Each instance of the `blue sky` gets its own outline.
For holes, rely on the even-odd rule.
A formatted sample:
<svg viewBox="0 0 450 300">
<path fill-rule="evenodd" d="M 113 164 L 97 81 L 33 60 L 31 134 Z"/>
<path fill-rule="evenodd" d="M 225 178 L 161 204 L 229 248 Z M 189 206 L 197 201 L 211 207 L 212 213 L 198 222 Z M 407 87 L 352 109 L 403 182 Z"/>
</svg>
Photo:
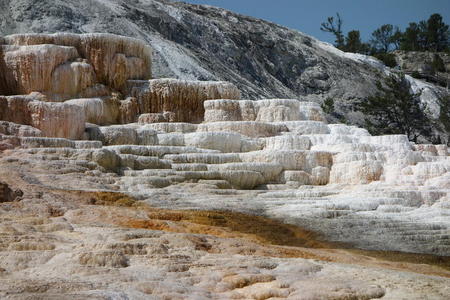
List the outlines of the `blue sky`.
<svg viewBox="0 0 450 300">
<path fill-rule="evenodd" d="M 325 41 L 334 42 L 333 35 L 320 31 L 320 23 L 326 20 L 326 18 L 339 12 L 344 22 L 343 29 L 345 33 L 356 28 L 361 31 L 363 39 L 368 40 L 373 30 L 384 24 L 398 25 L 402 29 L 410 22 L 415 22 L 426 19 L 433 13 L 439 13 L 443 16 L 446 23 L 450 25 L 450 0 L 277 0 L 184 0 L 184 2 L 199 4 L 206 4 L 225 8 L 242 14 L 264 19 L 304 32 Z"/>
</svg>

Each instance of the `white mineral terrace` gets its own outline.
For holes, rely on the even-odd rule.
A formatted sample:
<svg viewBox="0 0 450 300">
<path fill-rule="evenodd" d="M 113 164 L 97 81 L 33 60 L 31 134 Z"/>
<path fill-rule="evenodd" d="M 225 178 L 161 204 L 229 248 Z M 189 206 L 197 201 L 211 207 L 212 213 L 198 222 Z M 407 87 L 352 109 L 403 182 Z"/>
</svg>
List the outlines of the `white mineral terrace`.
<svg viewBox="0 0 450 300">
<path fill-rule="evenodd" d="M 364 129 L 342 124 L 328 124 L 320 106 L 316 103 L 293 99 L 239 100 L 241 94 L 233 85 L 225 82 L 201 82 L 170 79 L 149 79 L 151 64 L 151 49 L 137 40 L 107 35 L 19 35 L 6 37 L 2 46 L 8 79 L 5 88 L 13 95 L 0 97 L 1 140 L 13 139 L 22 147 L 19 151 L 41 160 L 48 159 L 82 165 L 89 172 L 113 172 L 120 175 L 113 180 L 111 187 L 164 207 L 181 207 L 254 211 L 322 233 L 327 239 L 350 243 L 364 248 L 444 254 L 450 254 L 450 150 L 444 145 L 415 145 L 403 135 L 372 136 Z M 160 192 L 170 194 L 169 200 L 158 200 Z M 114 89 L 120 89 L 124 95 L 115 94 Z"/>
<path fill-rule="evenodd" d="M 450 157 L 446 146 L 414 145 L 403 135 L 371 136 L 366 130 L 341 124 L 326 124 L 320 106 L 314 103 L 295 100 L 273 99 L 253 102 L 246 100 L 209 100 L 204 102 L 206 121 L 200 124 L 182 123 L 138 123 L 104 126 L 88 125 L 84 140 L 73 140 L 35 136 L 31 137 L 17 137 L 24 153 L 43 159 L 59 160 L 74 164 L 85 164 L 85 168 L 120 174 L 112 185 L 119 190 L 147 200 L 151 204 L 166 207 L 225 209 L 248 211 L 260 211 L 269 216 L 324 233 L 327 239 L 351 243 L 364 248 L 445 254 L 450 252 L 449 232 L 450 228 Z M 39 135 L 36 129 L 2 122 L 3 133 L 19 133 Z M 159 201 L 158 193 L 171 193 L 176 200 Z M 86 115 L 92 115 L 93 110 L 86 110 Z"/>
<path fill-rule="evenodd" d="M 296 99 L 240 100 L 241 93 L 232 83 L 151 78 L 151 48 L 138 40 L 105 34 L 11 35 L 0 40 L 0 299 L 374 299 L 444 299 L 448 293 L 449 271 L 435 267 L 382 262 L 360 255 L 353 256 L 342 250 L 312 250 L 263 245 L 251 236 L 217 226 L 209 227 L 183 221 L 183 212 L 198 210 L 239 212 L 280 221 L 274 231 L 292 224 L 319 234 L 322 241 L 371 250 L 388 250 L 450 256 L 450 154 L 447 145 L 420 145 L 409 142 L 405 135 L 372 136 L 364 129 L 342 124 L 328 124 L 319 104 Z M 96 202 L 103 192 L 114 199 L 121 194 L 118 207 Z"/>
</svg>

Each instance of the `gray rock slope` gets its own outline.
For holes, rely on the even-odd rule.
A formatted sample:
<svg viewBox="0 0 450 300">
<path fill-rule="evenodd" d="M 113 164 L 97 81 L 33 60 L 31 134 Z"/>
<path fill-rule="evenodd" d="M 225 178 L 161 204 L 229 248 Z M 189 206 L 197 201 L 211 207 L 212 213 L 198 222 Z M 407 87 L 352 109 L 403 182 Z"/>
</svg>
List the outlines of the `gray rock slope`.
<svg viewBox="0 0 450 300">
<path fill-rule="evenodd" d="M 266 98 L 297 98 L 301 97 L 320 102 L 329 97 L 335 99 L 337 111 L 343 113 L 351 123 L 361 124 L 361 116 L 353 112 L 352 103 L 376 92 L 375 81 L 385 73 L 374 61 L 368 63 L 366 58 L 345 54 L 305 34 L 265 21 L 241 15 L 225 10 L 209 6 L 203 6 L 163 0 L 39 0 L 1 0 L 0 5 L 0 35 L 31 32 L 107 32 L 139 38 L 149 42 L 155 50 L 155 60 L 153 71 L 154 77 L 173 77 L 183 79 L 216 80 L 225 80 L 234 83 L 242 92 L 243 96 L 253 99 Z M 436 88 L 438 93 L 443 91 Z"/>
</svg>

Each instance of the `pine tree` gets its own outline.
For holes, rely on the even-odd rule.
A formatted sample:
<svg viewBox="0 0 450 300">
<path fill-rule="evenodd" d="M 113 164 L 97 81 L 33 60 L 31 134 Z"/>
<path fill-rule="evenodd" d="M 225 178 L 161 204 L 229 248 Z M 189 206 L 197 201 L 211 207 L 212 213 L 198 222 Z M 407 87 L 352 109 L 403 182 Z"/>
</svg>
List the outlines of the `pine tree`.
<svg viewBox="0 0 450 300">
<path fill-rule="evenodd" d="M 427 28 L 427 22 L 425 21 L 421 21 L 419 22 L 419 26 L 418 41 L 419 51 L 425 51 L 429 50 L 429 46 L 428 42 L 427 33 L 428 29 Z"/>
<path fill-rule="evenodd" d="M 431 132 L 431 123 L 424 111 L 425 109 L 420 101 L 420 95 L 415 95 L 410 92 L 410 85 L 404 76 L 399 77 L 392 75 L 387 78 L 384 86 L 381 82 L 377 82 L 377 86 L 380 92 L 373 96 L 369 97 L 364 101 L 359 104 L 359 107 L 366 116 L 366 125 L 369 131 L 374 134 L 404 134 L 408 136 L 409 140 L 416 142 L 419 136 L 429 136 Z"/>
<path fill-rule="evenodd" d="M 385 53 L 389 51 L 390 47 L 393 42 L 393 38 L 396 31 L 394 30 L 394 26 L 390 24 L 387 24 L 383 25 L 372 33 L 372 38 L 371 42 L 374 48 L 378 50 L 378 52 L 383 52 Z"/>
<path fill-rule="evenodd" d="M 426 23 L 426 32 L 427 50 L 436 52 L 439 51 L 444 51 L 448 48 L 449 44 L 449 26 L 444 23 L 441 14 L 432 14 Z"/>
<path fill-rule="evenodd" d="M 369 52 L 369 46 L 361 41 L 360 32 L 361 31 L 355 30 L 348 32 L 344 49 L 347 52 L 360 53 L 365 54 Z"/>
<path fill-rule="evenodd" d="M 337 15 L 336 23 L 334 17 L 329 17 L 327 18 L 327 22 L 323 22 L 320 29 L 321 31 L 328 32 L 334 34 L 336 39 L 335 42 L 335 46 L 340 49 L 343 49 L 345 45 L 345 40 L 344 35 L 342 31 L 342 26 L 343 22 L 338 12 Z"/>
<path fill-rule="evenodd" d="M 331 114 L 335 112 L 334 102 L 333 98 L 329 97 L 327 98 L 326 98 L 321 106 L 324 112 L 328 114 Z"/>
<path fill-rule="evenodd" d="M 418 24 L 414 22 L 410 23 L 409 22 L 409 26 L 406 29 L 401 40 L 400 45 L 400 49 L 406 51 L 417 51 L 422 50 L 419 48 L 421 48 L 419 44 L 419 37 L 421 33 L 421 32 L 420 28 Z"/>
<path fill-rule="evenodd" d="M 443 22 L 442 16 L 439 14 L 434 14 L 426 21 L 422 21 L 418 23 L 410 23 L 403 36 L 400 47 L 401 50 L 410 51 L 431 51 L 436 52 L 449 50 L 450 35 L 449 26 Z"/>
<path fill-rule="evenodd" d="M 403 34 L 401 30 L 397 27 L 395 27 L 393 35 L 391 37 L 391 43 L 393 46 L 395 51 L 396 50 L 400 48 L 400 46 L 403 36 Z"/>
<path fill-rule="evenodd" d="M 387 66 L 393 68 L 397 66 L 396 56 L 392 53 L 386 53 L 383 52 L 379 53 L 374 53 L 373 56 L 380 60 Z"/>
<path fill-rule="evenodd" d="M 448 133 L 447 134 L 448 137 L 447 142 L 448 146 L 450 146 L 450 96 L 446 96 L 446 97 L 439 99 L 440 111 L 440 115 L 439 117 L 441 130 Z"/>
</svg>

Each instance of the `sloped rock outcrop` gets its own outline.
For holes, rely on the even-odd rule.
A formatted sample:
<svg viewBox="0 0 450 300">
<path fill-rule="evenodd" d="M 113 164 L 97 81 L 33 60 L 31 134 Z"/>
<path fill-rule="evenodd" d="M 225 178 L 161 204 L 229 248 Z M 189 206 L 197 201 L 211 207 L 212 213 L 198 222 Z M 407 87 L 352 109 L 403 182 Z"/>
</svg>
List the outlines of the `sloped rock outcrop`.
<svg viewBox="0 0 450 300">
<path fill-rule="evenodd" d="M 424 80 L 446 87 L 448 86 L 448 78 L 450 70 L 450 55 L 445 52 L 431 52 L 409 51 L 396 50 L 393 53 L 398 66 L 400 66 L 403 72 L 410 75 L 417 75 Z M 438 70 L 432 63 L 438 59 L 441 60 L 442 64 Z"/>
<path fill-rule="evenodd" d="M 40 95 L 29 95 L 25 96 L 0 96 L 0 108 L 1 106 L 0 116 L 1 120 L 7 121 L 19 124 L 28 125 L 33 127 L 35 131 L 37 130 L 41 131 L 43 136 L 52 137 L 59 137 L 73 139 L 81 139 L 85 129 L 85 115 L 83 110 L 76 106 L 65 103 L 54 103 L 42 101 Z"/>
<path fill-rule="evenodd" d="M 30 136 L 38 137 L 42 135 L 41 131 L 31 126 L 18 124 L 12 122 L 4 121 L 0 121 L 0 134 L 11 136 L 19 136 L 23 137 Z"/>
</svg>

